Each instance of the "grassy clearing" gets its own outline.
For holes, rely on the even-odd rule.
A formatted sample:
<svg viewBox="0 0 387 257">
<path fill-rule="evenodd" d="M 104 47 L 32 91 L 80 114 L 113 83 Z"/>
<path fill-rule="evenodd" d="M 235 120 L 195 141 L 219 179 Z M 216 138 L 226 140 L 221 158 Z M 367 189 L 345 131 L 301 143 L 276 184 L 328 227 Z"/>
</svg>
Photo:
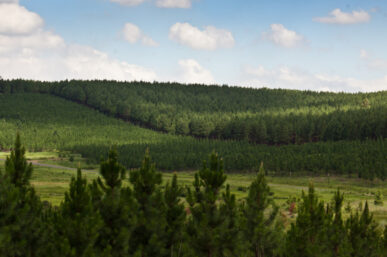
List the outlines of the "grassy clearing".
<svg viewBox="0 0 387 257">
<path fill-rule="evenodd" d="M 326 202 L 331 200 L 335 191 L 339 188 L 345 195 L 345 199 L 344 208 L 348 202 L 353 212 L 356 211 L 361 203 L 363 205 L 367 200 L 376 220 L 382 225 L 387 225 L 387 181 L 368 181 L 355 178 L 339 177 L 267 177 L 269 183 L 273 191 L 276 202 L 281 208 L 282 212 L 286 214 L 288 206 L 285 201 L 291 196 L 300 198 L 302 190 L 307 191 L 309 183 L 313 183 L 320 198 Z M 34 166 L 34 170 L 31 182 L 42 199 L 57 205 L 64 199 L 64 193 L 68 188 L 71 177 L 76 175 L 76 170 L 71 170 L 56 168 Z M 94 171 L 87 171 L 90 167 L 85 159 L 83 159 L 79 156 L 75 156 L 73 161 L 69 161 L 69 157 L 59 157 L 59 153 L 42 152 L 40 153 L 27 153 L 27 158 L 36 160 L 40 163 L 51 164 L 68 167 L 76 167 L 79 165 L 84 171 L 83 173 L 89 181 L 98 178 L 98 166 L 93 166 Z M 230 184 L 232 192 L 236 195 L 237 199 L 243 199 L 247 194 L 247 189 L 255 177 L 255 174 L 228 174 L 226 183 Z M 180 185 L 187 186 L 191 186 L 194 179 L 194 172 L 178 172 L 178 178 Z M 374 205 L 375 193 L 379 191 L 384 195 L 384 206 L 378 206 Z M 167 183 L 172 177 L 174 173 L 163 173 L 164 183 Z M 4 158 L 8 153 L 0 153 L 0 158 Z M 0 167 L 4 167 L 2 160 Z M 350 213 L 344 211 L 345 216 Z"/>
</svg>

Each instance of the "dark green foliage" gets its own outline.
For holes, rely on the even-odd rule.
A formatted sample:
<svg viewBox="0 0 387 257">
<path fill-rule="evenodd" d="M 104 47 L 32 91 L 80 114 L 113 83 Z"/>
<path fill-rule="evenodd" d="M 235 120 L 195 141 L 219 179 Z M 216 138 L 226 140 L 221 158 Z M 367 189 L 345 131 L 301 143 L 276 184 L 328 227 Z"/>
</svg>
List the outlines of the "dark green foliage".
<svg viewBox="0 0 387 257">
<path fill-rule="evenodd" d="M 122 183 L 125 176 L 125 170 L 123 166 L 118 163 L 117 154 L 116 150 L 110 150 L 106 161 L 102 161 L 100 165 L 100 174 L 102 175 L 103 181 L 98 177 L 98 187 L 95 183 L 91 188 L 94 197 L 93 201 L 95 210 L 100 213 L 103 223 L 99 231 L 99 237 L 97 238 L 96 245 L 97 249 L 107 255 L 115 257 L 122 256 L 126 256 L 128 252 L 128 243 L 130 239 L 131 228 L 134 221 L 133 212 L 132 214 L 133 202 L 132 191 L 128 188 L 122 188 Z"/>
<path fill-rule="evenodd" d="M 279 208 L 275 204 L 271 195 L 270 187 L 268 185 L 266 181 L 262 162 L 259 171 L 255 180 L 252 182 L 246 202 L 242 209 L 244 222 L 243 231 L 243 238 L 250 255 L 257 257 L 270 256 L 275 256 L 279 252 L 282 238 L 281 229 L 280 225 L 276 220 Z"/>
<path fill-rule="evenodd" d="M 227 185 L 226 191 L 223 195 L 223 199 L 220 198 L 220 192 L 226 180 L 226 176 L 223 169 L 223 161 L 219 158 L 217 154 L 213 153 L 210 157 L 209 163 L 204 162 L 201 170 L 195 174 L 195 180 L 193 184 L 193 190 L 187 187 L 187 201 L 189 205 L 189 210 L 190 214 L 188 219 L 187 230 L 188 237 L 187 242 L 190 247 L 193 251 L 193 256 L 231 256 L 237 253 L 239 236 L 238 234 L 235 196 L 231 195 Z"/>
<path fill-rule="evenodd" d="M 167 229 L 167 223 L 165 218 L 166 210 L 163 200 L 163 195 L 161 189 L 162 177 L 161 173 L 157 172 L 155 168 L 155 164 L 152 164 L 148 150 L 146 153 L 140 169 L 131 171 L 130 174 L 130 181 L 133 186 L 133 194 L 136 204 L 136 209 L 133 210 L 136 214 L 136 222 L 133 227 L 133 235 L 129 243 L 129 249 L 131 254 L 140 254 L 140 256 L 169 256 L 170 253 L 166 247 L 167 241 L 166 233 Z"/>
<path fill-rule="evenodd" d="M 250 142 L 274 144 L 303 143 L 307 142 L 347 140 L 386 137 L 387 97 L 386 91 L 371 93 L 363 93 L 351 94 L 272 89 L 263 88 L 257 89 L 195 85 L 186 86 L 173 83 L 155 83 L 137 82 L 125 83 L 113 81 L 76 81 L 46 82 L 15 80 L 2 80 L 0 90 L 13 93 L 32 92 L 47 93 L 90 106 L 107 114 L 119 117 L 163 132 L 213 138 L 243 140 L 248 138 Z"/>
<path fill-rule="evenodd" d="M 86 179 L 82 177 L 81 169 L 78 169 L 76 178 L 72 177 L 70 184 L 69 192 L 66 192 L 64 201 L 60 207 L 61 211 L 58 215 L 56 222 L 57 230 L 60 236 L 67 241 L 71 249 L 71 256 L 96 256 L 94 245 L 98 237 L 98 232 L 101 228 L 102 224 L 101 218 L 98 212 L 95 212 L 92 205 L 90 193 L 88 189 Z"/>
<path fill-rule="evenodd" d="M 29 180 L 31 176 L 32 172 L 32 163 L 28 164 L 26 158 L 24 157 L 25 153 L 25 148 L 21 146 L 20 137 L 19 132 L 16 137 L 14 148 L 9 157 L 6 158 L 5 165 L 5 175 L 10 181 L 13 184 L 18 188 L 25 188 L 29 186 Z"/>
<path fill-rule="evenodd" d="M 250 186 L 248 196 L 241 205 L 231 193 L 229 184 L 224 188 L 226 178 L 223 168 L 223 161 L 215 154 L 211 155 L 209 163 L 204 162 L 202 169 L 196 173 L 193 188 L 187 188 L 186 200 L 189 208 L 185 210 L 181 198 L 184 193 L 177 183 L 177 174 L 163 189 L 161 173 L 157 173 L 147 151 L 141 167 L 130 172 L 130 186 L 126 186 L 123 182 L 125 170 L 118 162 L 116 151 L 110 151 L 107 160 L 101 162 L 101 179 L 95 180 L 89 188 L 79 168 L 76 177 L 71 179 L 69 191 L 65 195 L 65 199 L 60 206 L 54 208 L 49 204 L 40 202 L 24 173 L 23 169 L 19 170 L 20 178 L 25 178 L 22 183 L 5 174 L 13 174 L 15 165 L 6 166 L 5 173 L 0 170 L 0 256 L 10 257 L 59 256 L 71 257 L 86 256 L 196 256 L 229 257 L 233 256 L 346 257 L 385 257 L 387 248 L 387 227 L 382 234 L 369 211 L 367 202 L 361 212 L 353 213 L 344 223 L 341 212 L 344 198 L 338 189 L 331 204 L 325 204 L 319 200 L 312 185 L 308 194 L 303 193 L 297 219 L 285 236 L 282 226 L 276 218 L 278 210 L 265 179 L 262 165 L 256 179 Z M 19 137 L 14 151 L 22 154 L 12 153 L 14 163 L 22 163 L 25 159 Z"/>
<path fill-rule="evenodd" d="M 264 161 L 267 173 L 271 175 L 305 174 L 312 175 L 334 174 L 357 175 L 365 179 L 379 178 L 384 179 L 387 173 L 387 139 L 357 141 L 321 142 L 275 146 L 249 143 L 245 141 L 227 141 L 204 139 L 199 140 L 188 136 L 175 136 L 140 128 L 116 119 L 108 117 L 85 107 L 56 97 L 45 95 L 20 93 L 9 95 L 0 95 L 0 148 L 9 149 L 13 146 L 12 135 L 16 135 L 15 130 L 19 130 L 24 139 L 24 144 L 29 151 L 36 151 L 57 149 L 79 153 L 98 164 L 102 155 L 106 158 L 111 145 L 115 145 L 119 153 L 119 159 L 126 168 L 138 168 L 141 164 L 142 154 L 147 147 L 151 150 L 153 159 L 161 170 L 176 170 L 199 169 L 202 161 L 214 150 L 223 156 L 226 171 L 252 171 L 256 165 L 257 161 Z"/>
<path fill-rule="evenodd" d="M 302 202 L 299 207 L 296 223 L 292 224 L 287 236 L 286 245 L 286 256 L 311 257 L 326 256 L 330 256 L 328 252 L 327 237 L 327 230 L 329 226 L 329 220 L 323 202 L 319 201 L 315 191 L 313 185 L 310 185 L 308 194 L 302 193 Z"/>
<path fill-rule="evenodd" d="M 41 242 L 42 231 L 40 215 L 41 215 L 41 204 L 39 199 L 36 195 L 34 189 L 30 186 L 29 181 L 32 171 L 32 166 L 28 165 L 24 155 L 25 151 L 21 144 L 19 135 L 17 135 L 14 147 L 9 157 L 7 157 L 5 164 L 5 174 L 0 173 L 0 256 L 37 256 Z"/>
<path fill-rule="evenodd" d="M 338 189 L 335 194 L 332 202 L 332 206 L 328 210 L 328 216 L 330 216 L 330 223 L 328 226 L 328 248 L 330 252 L 330 256 L 343 256 L 341 257 L 347 256 L 349 257 L 352 249 L 350 245 L 344 225 L 342 214 L 342 210 L 344 198 L 344 196 Z"/>
<path fill-rule="evenodd" d="M 358 213 L 352 214 L 346 223 L 348 234 L 349 240 L 351 244 L 352 249 L 352 255 L 350 256 L 357 257 L 364 257 L 362 256 L 375 257 L 379 256 L 379 241 L 381 237 L 380 231 L 378 230 L 377 225 L 369 211 L 369 210 L 367 201 L 361 214 Z"/>
<path fill-rule="evenodd" d="M 166 226 L 166 245 L 167 249 L 170 249 L 170 256 L 180 256 L 182 245 L 184 241 L 184 228 L 186 216 L 184 205 L 181 201 L 181 195 L 183 194 L 183 190 L 177 183 L 177 176 L 176 173 L 173 177 L 171 184 L 167 183 L 164 190 L 164 197 L 166 212 L 165 210 Z"/>
</svg>

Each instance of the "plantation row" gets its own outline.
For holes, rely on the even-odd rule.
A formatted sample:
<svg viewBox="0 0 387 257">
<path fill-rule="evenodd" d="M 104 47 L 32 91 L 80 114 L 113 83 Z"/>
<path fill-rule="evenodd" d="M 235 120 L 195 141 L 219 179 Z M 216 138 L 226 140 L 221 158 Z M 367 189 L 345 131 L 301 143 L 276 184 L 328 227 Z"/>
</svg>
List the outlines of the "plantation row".
<svg viewBox="0 0 387 257">
<path fill-rule="evenodd" d="M 27 92 L 46 93 L 58 96 L 87 105 L 107 114 L 131 121 L 146 127 L 173 134 L 207 138 L 243 140 L 258 144 L 298 144 L 307 142 L 374 139 L 387 137 L 387 92 L 347 94 L 343 93 L 321 93 L 308 91 L 234 88 L 225 86 L 184 85 L 165 83 L 151 83 L 141 82 L 123 83 L 112 81 L 73 81 L 47 82 L 16 80 L 9 81 L 2 80 L 0 84 L 0 92 L 7 93 L 18 93 Z"/>
<path fill-rule="evenodd" d="M 263 145 L 252 145 L 245 141 L 224 141 L 203 139 L 199 140 L 190 137 L 167 135 L 140 128 L 106 116 L 82 106 L 52 96 L 35 94 L 18 94 L 14 95 L 0 95 L 0 146 L 4 149 L 10 149 L 12 145 L 12 138 L 17 130 L 22 134 L 28 149 L 33 151 L 50 150 L 56 149 L 76 152 L 96 162 L 113 146 L 119 150 L 122 162 L 129 168 L 139 167 L 143 151 L 148 147 L 160 170 L 183 170 L 199 168 L 203 159 L 214 150 L 222 154 L 228 171 L 248 171 L 252 169 L 263 160 L 268 171 L 278 175 L 287 175 L 304 173 L 323 174 L 356 174 L 361 177 L 371 179 L 378 177 L 384 179 L 387 175 L 387 140 L 368 140 L 364 141 L 313 143 L 298 145 L 271 146 Z"/>
<path fill-rule="evenodd" d="M 378 178 L 385 179 L 387 175 L 387 139 L 372 140 L 307 143 L 302 145 L 292 145 L 274 146 L 250 144 L 246 141 L 227 141 L 203 139 L 195 139 L 191 137 L 168 135 L 137 127 L 119 120 L 111 118 L 80 105 L 53 96 L 22 93 L 24 94 L 0 95 L 0 148 L 6 150 L 12 147 L 12 139 L 18 130 L 25 140 L 25 145 L 29 151 L 55 150 L 65 150 L 80 153 L 85 157 L 98 163 L 102 155 L 104 158 L 110 147 L 119 149 L 121 162 L 128 168 L 134 168 L 139 167 L 142 154 L 148 147 L 152 156 L 161 170 L 188 170 L 200 168 L 202 160 L 214 150 L 223 156 L 227 171 L 252 171 L 261 160 L 269 173 L 274 175 L 321 174 L 338 174 L 355 175 L 368 179 Z"/>
<path fill-rule="evenodd" d="M 79 168 L 76 176 L 71 179 L 69 191 L 65 193 L 65 198 L 58 208 L 53 208 L 50 204 L 41 202 L 29 182 L 32 172 L 32 164 L 28 165 L 18 135 L 14 148 L 5 165 L 5 170 L 0 172 L 0 255 L 5 257 L 24 256 L 60 257 L 74 256 L 81 257 L 140 256 L 144 257 L 191 256 L 227 257 L 236 256 L 275 257 L 386 257 L 387 249 L 387 227 L 379 228 L 369 211 L 367 202 L 360 212 L 351 213 L 347 220 L 343 219 L 342 211 L 344 196 L 338 189 L 330 203 L 320 201 L 311 184 L 308 193 L 302 193 L 301 203 L 291 202 L 289 212 L 297 212 L 297 217 L 288 230 L 284 229 L 284 214 L 280 212 L 273 198 L 273 194 L 265 179 L 265 173 L 262 164 L 255 180 L 250 184 L 247 198 L 237 201 L 226 182 L 227 177 L 224 173 L 222 159 L 215 154 L 211 155 L 209 159 L 195 175 L 195 180 L 191 187 L 182 188 L 178 184 L 178 177 L 174 175 L 172 182 L 162 186 L 162 174 L 156 171 L 147 152 L 140 168 L 129 171 L 130 186 L 123 186 L 127 172 L 119 162 L 115 151 L 110 151 L 107 159 L 100 164 L 100 177 L 88 184 Z"/>
</svg>

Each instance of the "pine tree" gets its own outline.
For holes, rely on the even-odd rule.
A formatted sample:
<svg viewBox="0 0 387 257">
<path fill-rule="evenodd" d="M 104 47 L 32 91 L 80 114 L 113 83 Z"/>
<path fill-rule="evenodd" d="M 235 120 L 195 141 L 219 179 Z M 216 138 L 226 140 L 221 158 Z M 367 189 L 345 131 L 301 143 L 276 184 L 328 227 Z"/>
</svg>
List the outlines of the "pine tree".
<svg viewBox="0 0 387 257">
<path fill-rule="evenodd" d="M 279 208 L 275 204 L 271 195 L 272 194 L 270 188 L 267 183 L 265 177 L 265 172 L 263 168 L 263 164 L 262 162 L 259 171 L 255 179 L 250 186 L 249 193 L 246 199 L 246 203 L 243 209 L 244 224 L 243 229 L 244 241 L 249 249 L 249 253 L 256 257 L 271 256 L 275 256 L 276 251 L 278 251 L 280 245 L 282 234 L 281 228 L 278 223 L 275 223 Z"/>
<path fill-rule="evenodd" d="M 166 247 L 166 234 L 165 236 L 166 227 L 165 210 L 163 202 L 163 196 L 161 190 L 162 177 L 161 173 L 157 172 L 154 164 L 152 164 L 148 149 L 147 150 L 140 169 L 131 171 L 130 174 L 130 181 L 133 187 L 133 195 L 137 206 L 134 212 L 137 214 L 131 239 L 129 243 L 129 250 L 130 254 L 140 254 L 140 256 L 146 256 L 150 257 L 155 256 L 169 256 L 170 253 Z"/>
<path fill-rule="evenodd" d="M 373 215 L 369 211 L 368 202 L 366 202 L 363 210 L 361 215 L 357 212 L 351 215 L 346 224 L 348 232 L 348 236 L 352 247 L 352 257 L 359 257 L 363 256 L 372 257 L 377 257 L 379 250 L 379 242 L 381 234 L 378 230 L 378 226 L 374 219 L 373 220 Z"/>
<path fill-rule="evenodd" d="M 291 257 L 295 256 L 302 257 L 313 257 L 328 256 L 327 241 L 327 234 L 326 230 L 328 226 L 328 221 L 326 212 L 323 201 L 319 201 L 312 184 L 311 183 L 308 194 L 302 193 L 302 202 L 300 205 L 297 218 L 295 223 L 291 224 L 291 227 L 287 234 L 286 245 L 286 250 L 285 255 Z"/>
<path fill-rule="evenodd" d="M 100 173 L 103 179 L 103 182 L 100 177 L 97 180 L 98 187 L 92 186 L 92 190 L 96 190 L 100 190 L 98 202 L 94 201 L 95 205 L 95 209 L 99 212 L 104 223 L 99 232 L 99 236 L 96 244 L 100 251 L 113 257 L 120 256 L 126 256 L 128 251 L 128 243 L 133 223 L 133 214 L 131 210 L 133 206 L 132 191 L 128 188 L 122 188 L 122 182 L 125 177 L 125 169 L 118 161 L 117 152 L 114 150 L 110 150 L 106 161 L 102 161 L 100 165 Z M 96 195 L 95 191 L 92 194 Z"/>
<path fill-rule="evenodd" d="M 227 233 L 232 232 L 234 226 L 230 223 L 235 221 L 227 220 L 227 215 L 222 214 L 221 206 L 216 202 L 220 200 L 220 192 L 226 180 L 226 176 L 223 169 L 223 161 L 219 158 L 217 154 L 213 153 L 210 157 L 209 167 L 205 161 L 201 170 L 195 174 L 195 180 L 193 183 L 194 190 L 187 189 L 187 201 L 189 205 L 190 215 L 187 226 L 188 242 L 190 247 L 194 252 L 194 256 L 224 256 L 224 250 L 230 250 L 234 247 L 230 245 L 225 245 L 224 242 L 229 242 L 227 239 Z M 234 203 L 235 199 L 230 199 L 230 194 L 226 192 L 225 198 L 231 202 L 225 202 L 225 209 L 231 214 L 233 214 Z M 228 229 L 226 224 L 232 225 Z M 238 238 L 234 238 L 236 242 Z M 231 218 L 230 214 L 228 217 Z"/>
<path fill-rule="evenodd" d="M 43 232 L 42 227 L 41 214 L 42 208 L 40 200 L 37 196 L 34 189 L 30 185 L 29 180 L 32 173 L 32 166 L 27 164 L 25 156 L 25 149 L 21 145 L 20 137 L 18 133 L 17 135 L 14 148 L 11 153 L 10 157 L 7 157 L 5 164 L 5 173 L 0 175 L 0 256 L 37 256 L 38 251 L 42 243 L 41 237 Z"/>
<path fill-rule="evenodd" d="M 96 241 L 98 237 L 98 231 L 101 229 L 102 221 L 99 213 L 94 210 L 92 205 L 91 198 L 87 185 L 87 180 L 82 175 L 81 169 L 77 169 L 77 176 L 71 179 L 69 191 L 65 193 L 65 199 L 60 208 L 60 214 L 55 221 L 59 235 L 62 235 L 71 247 L 72 255 L 78 257 L 85 256 L 95 256 L 96 254 L 94 247 Z"/>
<path fill-rule="evenodd" d="M 178 186 L 176 173 L 175 175 L 174 173 L 171 184 L 167 183 L 165 187 L 164 193 L 164 197 L 166 212 L 166 246 L 170 252 L 170 256 L 180 256 L 181 250 L 182 245 L 184 237 L 184 226 L 186 215 L 184 205 L 181 201 L 180 197 L 183 193 L 183 189 L 179 186 Z"/>
<path fill-rule="evenodd" d="M 14 148 L 9 157 L 6 158 L 5 165 L 5 174 L 9 179 L 12 184 L 19 188 L 25 188 L 29 186 L 29 181 L 31 177 L 33 168 L 32 167 L 32 163 L 28 164 L 25 155 L 25 148 L 21 146 L 21 142 L 19 133 L 17 133 L 16 139 L 15 143 Z"/>
<path fill-rule="evenodd" d="M 333 204 L 333 208 L 331 218 L 331 222 L 328 229 L 328 241 L 331 253 L 331 256 L 350 256 L 351 251 L 351 247 L 348 240 L 347 233 L 342 217 L 342 208 L 344 196 L 339 189 L 334 193 Z"/>
</svg>

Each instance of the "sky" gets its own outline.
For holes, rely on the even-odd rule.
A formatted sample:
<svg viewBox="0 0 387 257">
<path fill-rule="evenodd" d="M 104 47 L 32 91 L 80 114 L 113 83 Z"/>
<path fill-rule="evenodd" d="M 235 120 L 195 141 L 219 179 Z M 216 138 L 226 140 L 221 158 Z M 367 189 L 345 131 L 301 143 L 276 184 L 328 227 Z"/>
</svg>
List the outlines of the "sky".
<svg viewBox="0 0 387 257">
<path fill-rule="evenodd" d="M 387 90 L 387 1 L 383 0 L 240 0 L 21 0 L 0 0 L 0 76 L 5 79 L 20 78 L 51 81 L 70 79 L 112 79 L 122 81 L 175 81 L 183 83 L 198 83 L 260 88 L 264 87 L 322 91 L 367 92 Z"/>
</svg>

